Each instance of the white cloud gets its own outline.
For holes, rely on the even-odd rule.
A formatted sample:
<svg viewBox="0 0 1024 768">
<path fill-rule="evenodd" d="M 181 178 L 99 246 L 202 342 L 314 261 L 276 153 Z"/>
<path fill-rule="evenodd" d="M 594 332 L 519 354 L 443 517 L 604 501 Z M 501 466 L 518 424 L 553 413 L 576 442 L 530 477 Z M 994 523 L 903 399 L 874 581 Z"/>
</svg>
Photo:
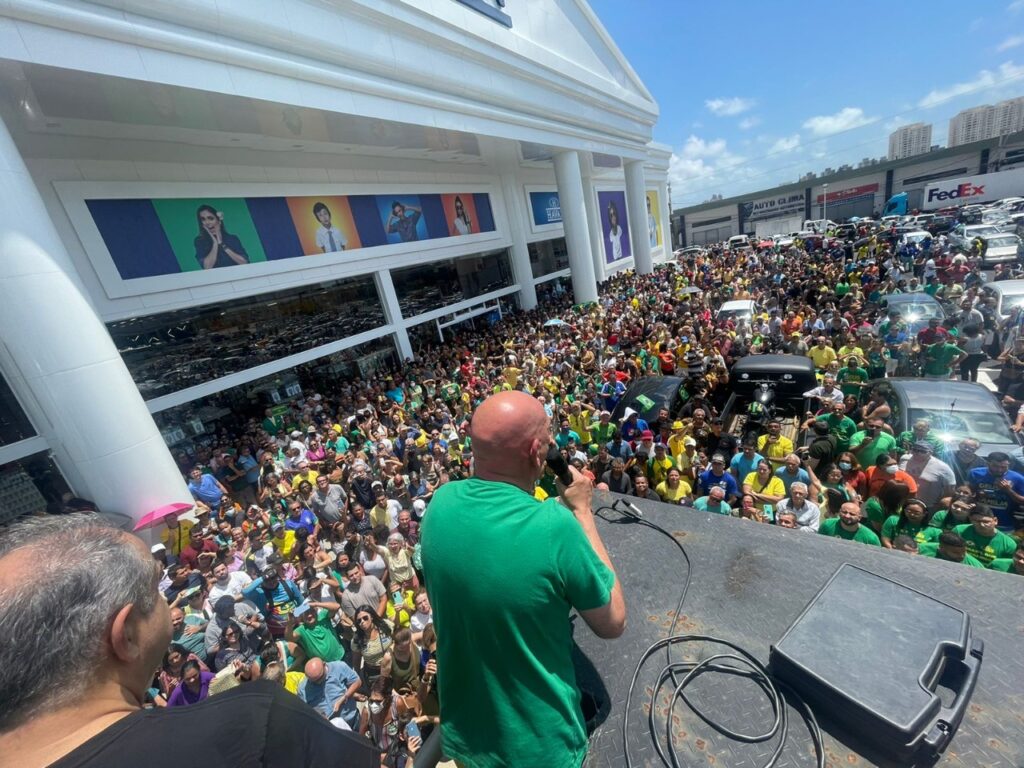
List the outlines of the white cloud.
<svg viewBox="0 0 1024 768">
<path fill-rule="evenodd" d="M 761 122 L 761 118 L 756 116 L 751 116 L 741 119 L 738 123 L 738 127 L 742 130 L 748 130 L 760 124 Z"/>
<path fill-rule="evenodd" d="M 1008 5 L 1007 9 L 1009 12 L 1014 13 L 1024 10 L 1024 0 L 1014 0 Z"/>
<path fill-rule="evenodd" d="M 905 116 L 897 116 L 883 124 L 885 129 L 890 132 L 894 131 L 899 127 L 910 124 L 911 121 Z"/>
<path fill-rule="evenodd" d="M 1002 52 L 1019 46 L 1024 44 L 1024 35 L 1015 35 L 1006 39 L 996 47 L 996 52 Z"/>
<path fill-rule="evenodd" d="M 800 146 L 800 137 L 798 133 L 791 136 L 779 138 L 770 146 L 769 154 L 780 154 L 792 152 Z"/>
<path fill-rule="evenodd" d="M 737 97 L 730 98 L 718 98 L 706 100 L 705 105 L 709 111 L 718 116 L 732 116 L 740 114 L 751 109 L 754 105 L 754 100 Z"/>
<path fill-rule="evenodd" d="M 1018 66 L 1010 62 L 1005 62 L 999 66 L 997 73 L 983 69 L 970 81 L 954 84 L 946 88 L 934 89 L 918 102 L 918 106 L 922 108 L 930 108 L 939 105 L 959 96 L 978 91 L 989 90 L 1024 77 L 1024 66 Z"/>
<path fill-rule="evenodd" d="M 737 171 L 742 175 L 745 158 L 730 151 L 724 139 L 706 140 L 695 135 L 690 135 L 679 150 L 674 152 L 670 160 L 669 176 L 675 197 L 692 196 L 702 190 L 708 190 L 708 194 L 734 181 Z"/>
<path fill-rule="evenodd" d="M 803 127 L 818 136 L 825 136 L 863 126 L 875 122 L 878 118 L 866 116 L 860 107 L 846 107 L 835 114 L 811 117 L 803 123 Z"/>
</svg>

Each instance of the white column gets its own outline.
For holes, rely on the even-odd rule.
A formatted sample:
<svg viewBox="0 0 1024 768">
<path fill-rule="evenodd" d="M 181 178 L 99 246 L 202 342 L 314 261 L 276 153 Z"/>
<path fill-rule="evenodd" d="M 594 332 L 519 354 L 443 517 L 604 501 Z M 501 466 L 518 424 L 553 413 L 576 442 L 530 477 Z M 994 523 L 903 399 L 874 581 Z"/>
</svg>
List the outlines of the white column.
<svg viewBox="0 0 1024 768">
<path fill-rule="evenodd" d="M 4 192 L 0 213 L 0 324 L 12 367 L 11 385 L 18 388 L 22 402 L 32 402 L 31 411 L 38 415 L 36 425 L 61 466 L 74 465 L 69 473 L 82 481 L 75 491 L 95 502 L 102 510 L 120 513 L 136 519 L 155 507 L 172 502 L 191 502 L 191 495 L 103 322 L 93 309 L 35 185 L 5 125 L 0 120 L 0 187 Z"/>
<path fill-rule="evenodd" d="M 634 268 L 638 274 L 649 274 L 654 270 L 647 229 L 646 198 L 646 188 L 643 161 L 625 161 L 625 184 L 626 201 L 629 218 L 630 237 L 634 258 Z"/>
<path fill-rule="evenodd" d="M 672 241 L 671 214 L 672 209 L 671 202 L 668 198 L 668 187 L 667 182 L 661 182 L 658 186 L 658 195 L 661 209 L 660 214 L 660 221 L 662 233 L 662 242 L 664 250 L 663 255 L 663 260 L 667 262 L 673 260 L 673 252 L 675 248 Z"/>
<path fill-rule="evenodd" d="M 590 236 L 578 153 L 574 151 L 564 151 L 556 154 L 554 158 L 555 175 L 558 189 L 575 299 L 576 303 L 595 302 L 598 298 L 594 267 L 591 252 Z"/>
<path fill-rule="evenodd" d="M 537 296 L 526 237 L 529 225 L 529 214 L 526 208 L 524 188 L 520 185 L 516 172 L 519 164 L 519 154 L 511 143 L 498 141 L 495 147 L 495 154 L 497 159 L 502 192 L 511 241 L 510 255 L 514 278 L 519 285 L 519 301 L 521 309 L 528 311 L 537 307 Z"/>
<path fill-rule="evenodd" d="M 588 156 L 580 156 L 585 207 L 587 215 L 589 227 L 591 249 L 595 278 L 602 283 L 607 272 L 607 265 L 604 254 L 604 246 L 600 214 L 598 208 L 592 173 L 592 165 Z"/>
<path fill-rule="evenodd" d="M 376 275 L 380 298 L 383 304 L 386 317 L 395 329 L 394 333 L 399 355 L 403 362 L 414 358 L 414 352 L 412 348 L 407 329 L 403 322 L 403 317 L 391 275 L 389 270 L 380 270 Z"/>
</svg>

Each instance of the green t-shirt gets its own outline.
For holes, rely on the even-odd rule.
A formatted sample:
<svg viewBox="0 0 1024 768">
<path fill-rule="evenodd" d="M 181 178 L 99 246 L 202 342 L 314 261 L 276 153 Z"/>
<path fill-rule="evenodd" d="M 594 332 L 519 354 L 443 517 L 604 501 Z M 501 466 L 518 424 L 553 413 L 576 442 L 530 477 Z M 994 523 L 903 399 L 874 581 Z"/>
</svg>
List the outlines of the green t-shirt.
<svg viewBox="0 0 1024 768">
<path fill-rule="evenodd" d="M 933 514 L 929 522 L 930 527 L 937 529 L 939 533 L 954 529 L 957 526 L 966 524 L 967 520 L 958 520 L 946 509 L 940 509 Z"/>
<path fill-rule="evenodd" d="M 900 433 L 897 439 L 898 448 L 903 452 L 908 452 L 917 440 L 912 430 L 907 430 Z M 946 447 L 940 438 L 934 432 L 929 431 L 924 439 L 932 445 L 934 455 L 941 456 L 945 453 Z"/>
<path fill-rule="evenodd" d="M 853 450 L 862 467 L 873 467 L 878 456 L 882 454 L 891 452 L 896 446 L 896 439 L 887 432 L 882 431 L 873 439 Z M 851 446 L 857 446 L 866 436 L 866 432 L 862 430 L 853 434 L 848 441 Z"/>
<path fill-rule="evenodd" d="M 308 658 L 318 658 L 326 662 L 343 660 L 344 650 L 339 641 L 326 610 L 319 609 L 317 623 L 311 628 L 301 624 L 295 628 L 294 633 L 297 642 L 303 649 Z"/>
<path fill-rule="evenodd" d="M 918 552 L 924 556 L 949 562 L 957 562 L 941 556 L 939 553 L 939 542 L 927 542 L 919 545 Z M 976 558 L 969 554 L 965 554 L 963 560 L 958 562 L 960 564 L 976 568 L 984 568 L 985 566 Z"/>
<path fill-rule="evenodd" d="M 852 395 L 859 396 L 861 388 L 858 384 L 868 381 L 869 377 L 868 372 L 859 366 L 852 369 L 847 366 L 845 366 L 839 370 L 836 378 L 844 395 L 847 396 Z"/>
<path fill-rule="evenodd" d="M 998 558 L 993 560 L 988 567 L 990 570 L 1019 575 L 1022 575 L 1013 569 L 1013 557 L 1007 558 Z"/>
<path fill-rule="evenodd" d="M 841 522 L 839 518 L 831 518 L 821 522 L 818 531 L 819 534 L 859 542 L 870 545 L 882 546 L 878 536 L 865 525 L 859 525 L 856 531 L 850 532 L 841 526 Z"/>
<path fill-rule="evenodd" d="M 572 660 L 572 632 L 567 617 L 571 608 L 583 611 L 607 605 L 615 579 L 614 573 L 599 559 L 572 513 L 553 498 L 541 502 L 514 485 L 475 478 L 443 484 L 435 493 L 421 529 L 422 564 L 439 639 L 444 638 L 437 648 L 443 748 L 447 755 L 478 768 L 505 766 L 580 766 L 585 755 L 587 739 Z"/>
<path fill-rule="evenodd" d="M 956 359 L 961 353 L 956 345 L 948 343 L 942 344 L 937 343 L 925 348 L 923 355 L 924 362 L 923 371 L 925 375 L 940 376 L 949 374 L 952 361 Z"/>
<path fill-rule="evenodd" d="M 831 412 L 817 417 L 817 421 L 822 421 L 828 425 L 830 434 L 836 437 L 837 443 L 837 454 L 847 451 L 851 442 L 851 438 L 857 431 L 857 426 L 855 422 L 847 416 L 837 416 Z"/>
<path fill-rule="evenodd" d="M 601 445 L 609 443 L 612 439 L 617 430 L 616 425 L 610 422 L 603 424 L 599 421 L 591 424 L 589 430 L 595 442 Z"/>
<path fill-rule="evenodd" d="M 882 536 L 887 538 L 892 542 L 898 535 L 906 535 L 912 537 L 919 544 L 929 541 L 929 536 L 927 533 L 928 526 L 924 523 L 920 524 L 914 524 L 907 520 L 902 522 L 900 516 L 896 515 L 890 515 L 882 525 L 881 532 Z"/>
<path fill-rule="evenodd" d="M 338 454 L 344 454 L 350 449 L 350 441 L 342 435 L 335 433 L 336 437 L 331 439 L 326 442 L 326 447 L 333 449 Z"/>
<path fill-rule="evenodd" d="M 981 561 L 983 565 L 987 566 L 994 560 L 998 558 L 1012 558 L 1017 546 L 1016 540 L 1004 533 L 998 531 L 990 538 L 983 537 L 975 531 L 973 525 L 967 524 L 955 528 L 954 531 L 963 538 L 967 546 L 967 553 Z"/>
</svg>

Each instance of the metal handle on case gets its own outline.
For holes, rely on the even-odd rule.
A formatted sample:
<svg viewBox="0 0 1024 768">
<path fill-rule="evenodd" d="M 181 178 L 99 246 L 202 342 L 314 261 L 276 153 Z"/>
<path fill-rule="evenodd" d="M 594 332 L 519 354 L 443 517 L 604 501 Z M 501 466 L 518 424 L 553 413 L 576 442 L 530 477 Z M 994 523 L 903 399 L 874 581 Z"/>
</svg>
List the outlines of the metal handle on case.
<svg viewBox="0 0 1024 768">
<path fill-rule="evenodd" d="M 984 642 L 979 639 L 973 639 L 970 651 L 963 660 L 955 659 L 946 663 L 960 665 L 966 670 L 959 689 L 951 705 L 941 709 L 935 724 L 923 739 L 922 746 L 932 756 L 937 757 L 945 750 L 962 720 L 978 679 L 984 652 Z"/>
</svg>

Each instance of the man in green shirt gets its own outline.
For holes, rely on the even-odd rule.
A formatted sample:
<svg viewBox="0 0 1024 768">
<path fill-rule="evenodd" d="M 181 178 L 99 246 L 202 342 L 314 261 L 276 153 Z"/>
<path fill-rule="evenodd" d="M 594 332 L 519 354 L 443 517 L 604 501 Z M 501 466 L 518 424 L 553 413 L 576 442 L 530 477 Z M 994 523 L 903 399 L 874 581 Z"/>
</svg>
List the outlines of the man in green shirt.
<svg viewBox="0 0 1024 768">
<path fill-rule="evenodd" d="M 949 378 L 952 370 L 967 355 L 957 345 L 947 342 L 939 341 L 923 348 L 922 352 L 923 372 L 925 378 L 939 379 L 944 380 Z"/>
<path fill-rule="evenodd" d="M 941 439 L 931 428 L 931 422 L 927 419 L 918 419 L 912 424 L 912 429 L 901 432 L 897 438 L 897 444 L 901 453 L 909 453 L 915 442 L 926 441 L 933 446 L 933 454 L 941 456 L 946 449 L 945 443 Z"/>
<path fill-rule="evenodd" d="M 1012 558 L 998 558 L 993 560 L 988 567 L 992 570 L 1024 576 L 1024 542 L 1019 542 L 1016 550 Z"/>
<path fill-rule="evenodd" d="M 986 567 L 976 558 L 967 553 L 967 545 L 963 537 L 952 531 L 947 531 L 940 535 L 937 542 L 925 542 L 918 545 L 919 554 L 937 559 L 958 563 L 976 568 L 982 568 Z"/>
<path fill-rule="evenodd" d="M 600 638 L 615 638 L 624 631 L 626 610 L 622 590 L 595 525 L 591 507 L 593 487 L 588 478 L 571 468 L 573 483 L 562 491 L 562 500 L 538 501 L 533 495 L 535 483 L 542 474 L 551 440 L 549 421 L 540 402 L 524 393 L 510 390 L 485 399 L 471 421 L 476 476 L 442 485 L 435 493 L 421 529 L 422 563 L 438 639 L 437 657 L 442 743 L 445 754 L 473 768 L 497 768 L 507 766 L 579 766 L 586 756 L 587 738 L 572 659 L 572 631 L 566 616 L 573 607 Z"/>
<path fill-rule="evenodd" d="M 599 416 L 599 420 L 591 424 L 589 428 L 593 441 L 599 445 L 605 445 L 611 441 L 617 431 L 617 427 L 610 421 L 611 413 L 608 411 L 602 411 Z"/>
<path fill-rule="evenodd" d="M 844 395 L 847 396 L 853 395 L 859 397 L 862 385 L 868 381 L 869 377 L 867 370 L 860 366 L 856 355 L 851 355 L 847 360 L 847 365 L 839 370 L 837 376 L 837 380 Z"/>
<path fill-rule="evenodd" d="M 1016 540 L 997 529 L 997 518 L 988 506 L 983 504 L 976 504 L 970 514 L 971 523 L 957 527 L 953 530 L 964 539 L 968 553 L 979 560 L 987 567 L 994 559 L 1013 557 L 1017 547 Z"/>
<path fill-rule="evenodd" d="M 881 419 L 870 419 L 866 425 L 866 429 L 854 433 L 849 439 L 849 450 L 854 453 L 858 461 L 862 467 L 873 467 L 879 455 L 889 453 L 897 447 L 896 439 L 882 429 L 883 423 Z"/>
<path fill-rule="evenodd" d="M 828 425 L 829 433 L 835 437 L 837 444 L 836 449 L 837 455 L 850 449 L 851 439 L 857 431 L 857 424 L 846 415 L 845 406 L 841 403 L 832 403 L 829 413 L 818 416 L 816 420 L 823 422 Z"/>
<path fill-rule="evenodd" d="M 841 505 L 838 517 L 825 520 L 819 524 L 818 534 L 859 542 L 870 545 L 881 546 L 881 542 L 876 534 L 867 527 L 861 524 L 862 515 L 859 505 L 854 502 L 846 502 Z"/>
<path fill-rule="evenodd" d="M 297 643 L 303 650 L 307 659 L 319 658 L 325 662 L 340 661 L 344 658 L 344 650 L 333 627 L 330 617 L 336 615 L 341 606 L 335 603 L 308 601 L 295 608 L 289 618 L 285 636 L 287 640 Z M 302 623 L 296 627 L 297 621 Z"/>
</svg>

